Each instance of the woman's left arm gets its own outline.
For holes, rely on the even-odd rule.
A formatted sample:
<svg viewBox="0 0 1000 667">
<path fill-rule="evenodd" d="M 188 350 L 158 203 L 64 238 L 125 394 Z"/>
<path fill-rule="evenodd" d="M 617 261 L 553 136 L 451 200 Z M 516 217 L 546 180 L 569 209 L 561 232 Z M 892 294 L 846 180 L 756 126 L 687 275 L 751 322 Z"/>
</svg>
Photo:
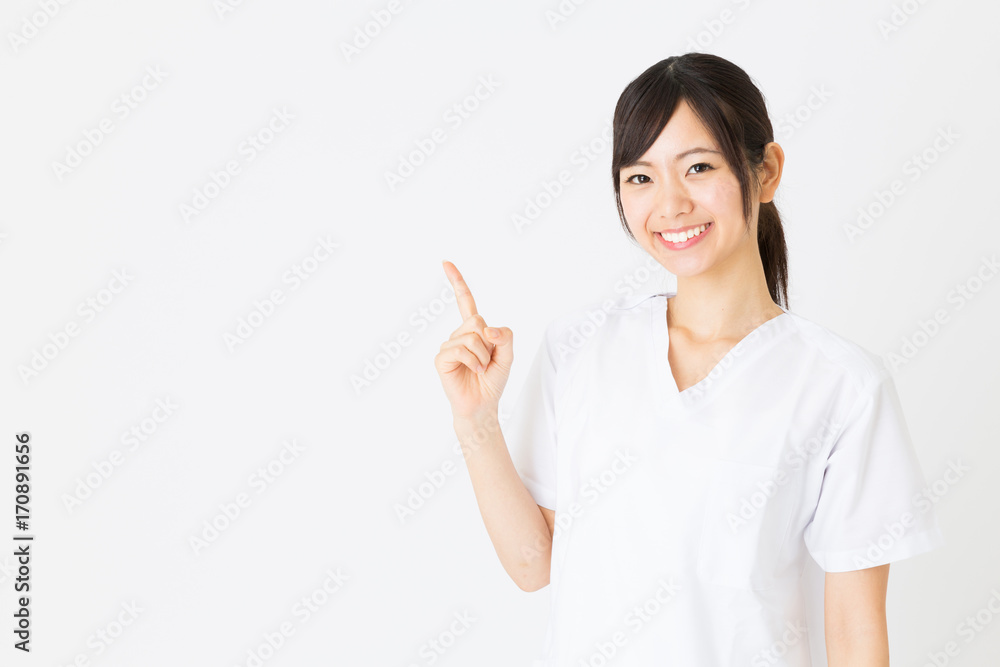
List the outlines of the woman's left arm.
<svg viewBox="0 0 1000 667">
<path fill-rule="evenodd" d="M 826 649 L 829 667 L 889 667 L 888 635 L 885 608 L 889 564 L 850 572 L 826 572 L 825 579 L 824 609 Z"/>
</svg>

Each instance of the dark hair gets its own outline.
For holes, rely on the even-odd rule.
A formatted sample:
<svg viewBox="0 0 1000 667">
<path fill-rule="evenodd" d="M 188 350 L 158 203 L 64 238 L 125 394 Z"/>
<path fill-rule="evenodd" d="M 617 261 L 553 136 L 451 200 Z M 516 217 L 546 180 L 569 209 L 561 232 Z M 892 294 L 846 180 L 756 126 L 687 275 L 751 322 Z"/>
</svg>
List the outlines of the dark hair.
<svg viewBox="0 0 1000 667">
<path fill-rule="evenodd" d="M 681 100 L 686 101 L 717 142 L 729 167 L 738 179 L 743 201 L 743 214 L 748 230 L 752 213 L 752 185 L 760 186 L 755 169 L 762 164 L 765 144 L 773 141 L 773 131 L 762 94 L 743 69 L 716 55 L 692 52 L 667 58 L 650 67 L 626 86 L 618 101 L 613 118 L 613 151 L 611 167 L 617 206 L 622 225 L 627 235 L 636 241 L 626 222 L 620 195 L 620 171 L 638 160 L 657 139 Z M 787 309 L 787 251 L 780 216 L 773 200 L 760 205 L 757 234 L 758 246 L 771 299 Z"/>
</svg>

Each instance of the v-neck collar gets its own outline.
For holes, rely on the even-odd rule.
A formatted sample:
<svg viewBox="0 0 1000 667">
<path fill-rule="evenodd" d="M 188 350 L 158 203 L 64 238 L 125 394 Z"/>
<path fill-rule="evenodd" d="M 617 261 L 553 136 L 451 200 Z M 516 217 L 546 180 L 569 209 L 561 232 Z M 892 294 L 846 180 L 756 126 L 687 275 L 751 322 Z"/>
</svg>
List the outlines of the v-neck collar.
<svg viewBox="0 0 1000 667">
<path fill-rule="evenodd" d="M 695 384 L 680 392 L 669 365 L 669 332 L 666 316 L 669 298 L 676 296 L 676 292 L 656 294 L 650 301 L 650 329 L 653 340 L 656 362 L 653 372 L 656 376 L 655 384 L 659 389 L 660 397 L 656 402 L 659 412 L 667 411 L 671 405 L 681 405 L 689 408 L 709 399 L 716 388 L 720 377 L 748 352 L 766 344 L 790 322 L 791 314 L 782 306 L 782 313 L 764 322 L 745 336 L 721 359 L 713 367 L 710 373 Z"/>
</svg>

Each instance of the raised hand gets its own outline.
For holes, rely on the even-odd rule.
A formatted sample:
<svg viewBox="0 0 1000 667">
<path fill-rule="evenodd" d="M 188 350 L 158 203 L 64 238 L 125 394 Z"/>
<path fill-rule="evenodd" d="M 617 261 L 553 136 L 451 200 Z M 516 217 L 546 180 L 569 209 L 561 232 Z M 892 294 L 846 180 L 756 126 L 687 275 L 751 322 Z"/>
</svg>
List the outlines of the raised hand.
<svg viewBox="0 0 1000 667">
<path fill-rule="evenodd" d="M 442 345 L 435 359 L 435 364 L 455 418 L 474 418 L 479 416 L 496 415 L 500 397 L 508 379 L 513 359 L 513 333 L 507 327 L 489 328 L 496 336 L 488 335 L 485 320 L 479 315 L 471 292 L 458 269 L 450 262 L 444 261 L 443 267 L 456 295 L 462 322 Z"/>
</svg>

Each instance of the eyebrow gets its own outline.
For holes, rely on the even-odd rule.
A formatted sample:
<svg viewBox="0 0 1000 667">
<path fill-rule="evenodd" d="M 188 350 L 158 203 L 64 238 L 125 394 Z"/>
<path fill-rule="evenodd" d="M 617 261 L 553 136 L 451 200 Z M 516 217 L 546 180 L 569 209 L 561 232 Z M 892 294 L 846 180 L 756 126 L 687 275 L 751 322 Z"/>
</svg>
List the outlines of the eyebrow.
<svg viewBox="0 0 1000 667">
<path fill-rule="evenodd" d="M 712 153 L 720 155 L 723 154 L 719 151 L 702 147 L 696 147 L 675 155 L 674 162 L 676 162 L 690 155 L 697 153 Z M 644 161 L 638 161 L 628 166 L 637 166 L 654 167 L 651 163 Z"/>
</svg>

